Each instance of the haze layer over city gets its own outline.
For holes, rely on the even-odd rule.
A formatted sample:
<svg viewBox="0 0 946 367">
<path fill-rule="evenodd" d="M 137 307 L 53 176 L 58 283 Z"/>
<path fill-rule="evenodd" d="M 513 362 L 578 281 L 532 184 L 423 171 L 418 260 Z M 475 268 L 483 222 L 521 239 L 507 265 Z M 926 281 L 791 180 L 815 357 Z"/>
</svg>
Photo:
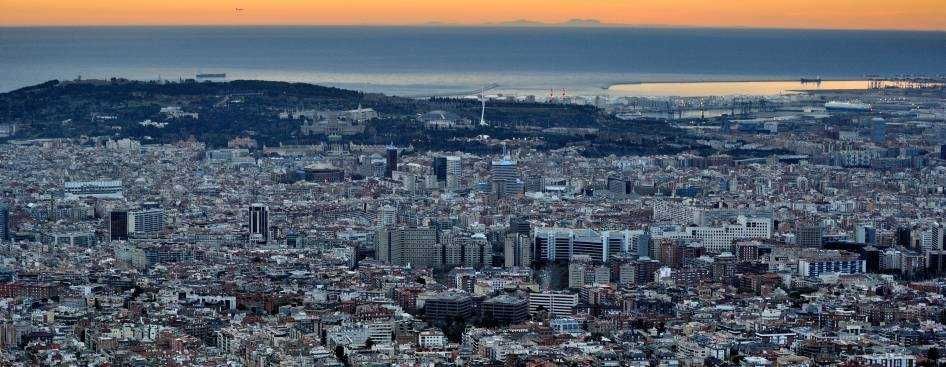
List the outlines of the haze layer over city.
<svg viewBox="0 0 946 367">
<path fill-rule="evenodd" d="M 0 2 L 0 366 L 334 366 L 931 367 L 946 365 L 946 8 L 940 1 L 662 1 L 538 0 L 501 1 L 261 0 L 123 1 L 8 0 Z"/>
</svg>

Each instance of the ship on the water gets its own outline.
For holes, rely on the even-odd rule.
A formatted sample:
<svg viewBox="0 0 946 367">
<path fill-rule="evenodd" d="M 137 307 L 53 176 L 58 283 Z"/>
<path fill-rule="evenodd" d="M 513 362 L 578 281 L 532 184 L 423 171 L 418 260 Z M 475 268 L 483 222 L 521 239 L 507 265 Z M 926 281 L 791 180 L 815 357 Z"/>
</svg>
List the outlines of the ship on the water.
<svg viewBox="0 0 946 367">
<path fill-rule="evenodd" d="M 197 75 L 196 73 L 196 78 L 200 79 L 217 78 L 226 78 L 226 74 L 224 73 L 198 73 Z"/>
<path fill-rule="evenodd" d="M 870 104 L 859 102 L 832 101 L 831 101 L 824 104 L 825 110 L 832 111 L 869 111 L 873 108 Z"/>
</svg>

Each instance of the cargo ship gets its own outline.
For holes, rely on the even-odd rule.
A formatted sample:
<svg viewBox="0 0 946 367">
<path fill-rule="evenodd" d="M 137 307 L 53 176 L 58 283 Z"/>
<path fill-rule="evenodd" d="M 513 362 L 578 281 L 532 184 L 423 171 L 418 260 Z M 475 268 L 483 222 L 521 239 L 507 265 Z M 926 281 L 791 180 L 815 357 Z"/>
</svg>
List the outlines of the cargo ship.
<svg viewBox="0 0 946 367">
<path fill-rule="evenodd" d="M 198 73 L 197 75 L 196 73 L 196 78 L 200 79 L 215 78 L 226 78 L 226 74 L 224 73 Z"/>
<path fill-rule="evenodd" d="M 824 106 L 826 110 L 831 111 L 871 111 L 872 107 L 870 104 L 856 102 L 828 101 Z"/>
</svg>

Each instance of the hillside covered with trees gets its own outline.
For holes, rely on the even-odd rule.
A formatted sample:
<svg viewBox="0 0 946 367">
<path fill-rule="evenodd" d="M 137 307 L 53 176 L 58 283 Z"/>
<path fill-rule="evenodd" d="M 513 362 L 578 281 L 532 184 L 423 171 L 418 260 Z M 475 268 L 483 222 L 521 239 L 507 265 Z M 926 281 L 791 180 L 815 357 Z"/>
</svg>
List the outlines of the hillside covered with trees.
<svg viewBox="0 0 946 367">
<path fill-rule="evenodd" d="M 22 139 L 95 136 L 138 139 L 146 143 L 166 143 L 193 137 L 213 147 L 225 146 L 230 139 L 249 136 L 263 145 L 318 143 L 327 137 L 301 134 L 299 120 L 280 118 L 279 114 L 296 109 L 343 110 L 364 107 L 377 110 L 382 118 L 371 121 L 363 133 L 343 138 L 358 143 L 411 145 L 420 150 L 467 150 L 473 152 L 488 149 L 471 138 L 484 135 L 501 139 L 535 139 L 539 149 L 557 149 L 569 146 L 581 146 L 588 155 L 633 154 L 676 151 L 693 144 L 683 132 L 660 121 L 622 122 L 592 106 L 496 101 L 488 102 L 486 118 L 491 124 L 470 129 L 429 130 L 416 120 L 417 115 L 433 110 L 446 110 L 473 121 L 479 120 L 480 103 L 473 99 L 413 99 L 366 93 L 302 83 L 239 80 L 227 82 L 147 82 L 113 79 L 108 81 L 52 81 L 6 93 L 0 94 L 0 124 L 16 124 L 16 133 L 9 139 Z M 181 111 L 197 114 L 198 118 L 173 118 L 160 111 L 167 107 L 179 107 Z M 588 128 L 589 132 L 563 134 L 549 133 L 549 128 Z"/>
</svg>

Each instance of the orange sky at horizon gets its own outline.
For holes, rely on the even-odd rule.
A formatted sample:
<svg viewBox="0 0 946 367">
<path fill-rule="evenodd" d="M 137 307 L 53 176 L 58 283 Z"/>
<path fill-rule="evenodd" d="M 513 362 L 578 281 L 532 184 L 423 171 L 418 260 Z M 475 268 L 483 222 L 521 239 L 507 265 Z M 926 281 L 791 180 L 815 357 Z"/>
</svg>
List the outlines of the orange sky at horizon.
<svg viewBox="0 0 946 367">
<path fill-rule="evenodd" d="M 574 18 L 588 18 L 616 24 L 717 27 L 856 29 L 946 30 L 946 5 L 943 0 L 780 0 L 764 1 L 742 0 L 485 0 L 463 1 L 441 0 L 130 0 L 0 0 L 0 26 L 183 25 L 413 25 L 431 22 L 441 22 L 468 25 L 524 19 L 547 22 L 559 22 Z"/>
</svg>

